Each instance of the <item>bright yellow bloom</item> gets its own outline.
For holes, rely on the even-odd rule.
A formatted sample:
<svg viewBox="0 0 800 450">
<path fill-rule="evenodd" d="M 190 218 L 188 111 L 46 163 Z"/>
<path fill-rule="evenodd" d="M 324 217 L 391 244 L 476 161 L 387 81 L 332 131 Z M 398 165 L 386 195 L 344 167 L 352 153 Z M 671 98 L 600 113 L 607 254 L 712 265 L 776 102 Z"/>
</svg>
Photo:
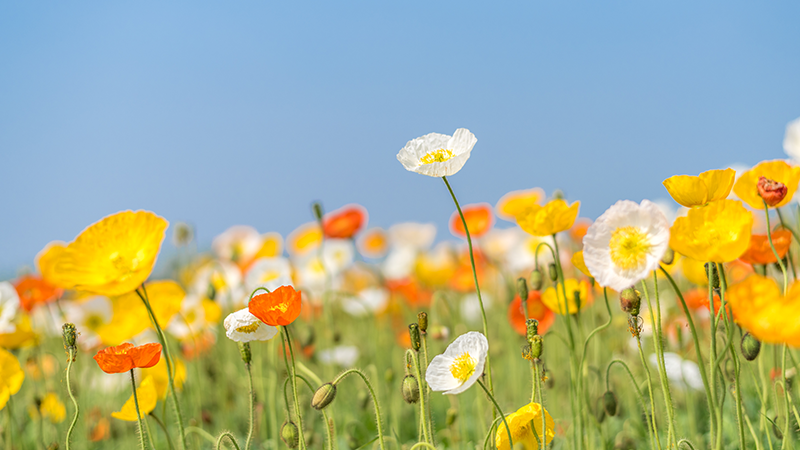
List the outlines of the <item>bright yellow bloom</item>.
<svg viewBox="0 0 800 450">
<path fill-rule="evenodd" d="M 495 211 L 498 216 L 504 219 L 512 221 L 518 216 L 522 215 L 529 209 L 535 206 L 539 206 L 539 201 L 544 198 L 544 192 L 539 188 L 532 188 L 532 189 L 512 191 L 502 196 L 495 206 Z"/>
<path fill-rule="evenodd" d="M 102 295 L 115 296 L 132 292 L 148 278 L 156 261 L 168 224 L 166 220 L 148 211 L 123 211 L 104 218 L 88 227 L 56 257 L 55 268 L 57 284 Z"/>
<path fill-rule="evenodd" d="M 66 243 L 59 241 L 54 241 L 49 243 L 46 247 L 37 254 L 36 259 L 36 264 L 44 280 L 53 286 L 63 287 L 55 269 L 55 264 L 66 247 Z"/>
<path fill-rule="evenodd" d="M 571 259 L 572 265 L 582 273 L 588 277 L 593 278 L 591 274 L 585 264 L 584 259 L 583 252 L 582 250 L 573 254 Z"/>
<path fill-rule="evenodd" d="M 686 216 L 677 218 L 670 230 L 670 247 L 682 254 L 699 261 L 724 263 L 732 261 L 740 257 L 748 249 L 753 221 L 753 216 L 739 201 L 729 200 L 720 200 L 702 208 L 691 209 Z"/>
<path fill-rule="evenodd" d="M 541 447 L 537 440 L 537 435 L 540 441 L 542 436 L 545 435 L 545 442 L 549 444 L 555 436 L 554 425 L 554 421 L 548 412 L 537 403 L 532 402 L 524 406 L 515 412 L 506 416 L 506 421 L 510 429 L 515 450 L 520 443 L 525 450 L 537 450 Z M 495 439 L 496 446 L 498 450 L 512 450 L 509 443 L 507 430 L 505 424 L 501 421 L 498 425 L 496 432 Z M 544 411 L 546 431 L 542 431 L 542 411 Z M 530 427 L 532 423 L 534 428 Z"/>
<path fill-rule="evenodd" d="M 705 267 L 705 262 L 696 260 L 688 257 L 685 257 L 681 259 L 682 272 L 686 279 L 692 283 L 699 286 L 707 286 L 708 282 L 707 273 Z"/>
<path fill-rule="evenodd" d="M 569 278 L 564 281 L 564 287 L 569 300 L 568 305 L 569 314 L 575 314 L 586 305 L 590 297 L 590 283 L 586 280 L 578 281 L 575 279 Z M 546 289 L 542 295 L 542 302 L 551 310 L 559 314 L 564 314 L 564 306 L 565 304 L 563 292 L 560 286 L 556 288 L 552 286 Z"/>
<path fill-rule="evenodd" d="M 101 326 L 97 332 L 104 344 L 109 346 L 118 345 L 131 339 L 149 327 L 152 327 L 147 310 L 139 296 L 134 291 L 112 300 L 113 315 L 110 322 Z M 151 306 L 160 326 L 165 327 L 180 310 L 181 304 L 186 294 L 179 284 L 170 280 L 148 282 L 145 286 Z"/>
<path fill-rule="evenodd" d="M 30 318 L 28 315 L 21 315 L 15 322 L 15 330 L 8 333 L 0 333 L 0 348 L 11 349 L 16 349 L 30 345 L 35 345 L 38 341 L 38 335 L 32 330 Z M 0 394 L 0 399 L 2 398 L 2 394 Z"/>
<path fill-rule="evenodd" d="M 735 320 L 761 342 L 777 344 L 785 343 L 793 347 L 800 347 L 800 282 L 793 282 L 785 297 L 781 295 L 779 285 L 772 279 L 755 274 L 750 276 L 743 281 L 730 287 L 727 292 L 727 300 L 733 312 Z"/>
<path fill-rule="evenodd" d="M 157 402 L 157 392 L 153 378 L 148 376 L 140 384 L 136 391 L 138 401 L 139 411 L 143 417 L 154 410 Z M 125 402 L 120 411 L 112 412 L 111 416 L 118 419 L 126 421 L 137 421 L 136 406 L 134 397 L 132 396 Z"/>
<path fill-rule="evenodd" d="M 24 380 L 24 373 L 18 361 L 14 355 L 0 347 L 0 411 L 4 408 L 10 397 L 19 391 Z"/>
<path fill-rule="evenodd" d="M 758 192 L 757 185 L 760 176 L 785 184 L 787 188 L 787 193 L 783 200 L 775 206 L 776 208 L 784 206 L 790 202 L 794 194 L 797 190 L 800 179 L 800 167 L 790 165 L 786 162 L 782 160 L 775 160 L 761 162 L 747 172 L 741 174 L 734 187 L 734 193 L 742 200 L 755 209 L 763 210 L 764 206 L 763 201 Z"/>
<path fill-rule="evenodd" d="M 548 236 L 570 229 L 576 220 L 579 210 L 580 202 L 574 202 L 571 206 L 561 199 L 555 199 L 543 206 L 533 205 L 526 209 L 524 213 L 516 217 L 518 225 L 525 231 L 535 236 Z"/>
<path fill-rule="evenodd" d="M 47 419 L 54 423 L 60 423 L 66 418 L 66 409 L 64 404 L 60 400 L 56 394 L 51 392 L 46 394 L 41 403 L 39 410 L 42 417 Z"/>
<path fill-rule="evenodd" d="M 735 178 L 735 171 L 729 168 L 722 170 L 712 170 L 701 173 L 699 176 L 677 175 L 664 180 L 663 184 L 675 201 L 685 207 L 696 207 L 703 206 L 710 202 L 726 199 L 730 192 L 733 186 Z"/>
<path fill-rule="evenodd" d="M 162 400 L 166 398 L 168 391 L 168 376 L 165 358 L 161 358 L 155 366 L 149 368 L 141 369 L 142 377 L 147 378 L 152 378 L 158 399 Z M 177 390 L 181 389 L 186 379 L 186 367 L 182 360 L 175 358 L 173 359 L 174 385 Z"/>
</svg>

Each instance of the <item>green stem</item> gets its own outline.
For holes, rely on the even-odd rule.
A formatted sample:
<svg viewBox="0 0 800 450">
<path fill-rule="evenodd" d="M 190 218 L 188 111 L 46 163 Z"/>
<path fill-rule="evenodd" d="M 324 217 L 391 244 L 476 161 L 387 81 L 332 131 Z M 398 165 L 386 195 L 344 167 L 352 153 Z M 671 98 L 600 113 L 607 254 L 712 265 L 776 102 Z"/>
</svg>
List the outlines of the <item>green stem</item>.
<svg viewBox="0 0 800 450">
<path fill-rule="evenodd" d="M 291 369 L 290 371 L 287 363 L 287 370 L 290 376 L 293 394 L 293 398 L 297 420 L 297 425 L 299 433 L 299 444 L 301 450 L 305 450 L 306 446 L 304 436 L 301 413 L 301 410 L 298 398 L 297 389 L 297 379 L 295 359 L 293 350 L 293 346 L 289 330 L 287 325 L 281 327 L 284 332 L 286 343 L 289 347 L 291 360 Z"/>
<path fill-rule="evenodd" d="M 710 332 L 709 377 L 709 389 L 711 396 L 711 408 L 708 415 L 713 415 L 716 419 L 712 422 L 714 426 L 709 433 L 711 446 L 714 448 L 719 448 L 715 443 L 716 436 L 719 436 L 718 432 L 722 429 L 722 418 L 717 405 L 716 392 L 717 366 L 716 361 L 717 357 L 716 346 L 716 330 L 715 307 L 713 285 L 713 273 L 711 265 L 707 265 L 706 272 L 708 283 L 708 293 L 710 308 L 710 317 L 709 324 Z M 716 428 L 717 434 L 714 433 Z"/>
<path fill-rule="evenodd" d="M 159 426 L 164 433 L 166 437 L 168 445 L 170 450 L 174 450 L 174 445 L 165 425 L 156 415 L 151 412 L 149 415 Z"/>
<path fill-rule="evenodd" d="M 794 238 L 795 242 L 800 243 L 800 240 L 798 240 L 798 235 L 796 231 L 785 223 L 783 216 L 779 208 L 774 208 L 777 213 L 780 221 L 783 228 L 789 230 Z M 797 278 L 794 265 L 791 256 L 791 252 L 786 253 L 789 257 L 789 261 L 792 265 L 792 270 L 795 281 Z"/>
<path fill-rule="evenodd" d="M 419 442 L 415 444 L 408 450 L 413 450 L 418 448 L 425 447 L 435 450 L 438 450 L 433 445 L 423 442 Z"/>
<path fill-rule="evenodd" d="M 253 387 L 253 380 L 250 362 L 245 364 L 247 371 L 248 375 L 249 387 L 249 423 L 248 434 L 246 440 L 245 446 L 245 450 L 249 450 L 250 448 L 254 433 L 255 415 L 255 393 Z"/>
<path fill-rule="evenodd" d="M 539 394 L 539 404 L 541 408 L 542 424 L 542 428 L 544 436 L 544 439 L 540 442 L 542 450 L 546 450 L 547 446 L 546 438 L 547 438 L 546 418 L 541 380 L 540 368 L 541 360 L 539 364 L 535 364 L 536 388 Z"/>
<path fill-rule="evenodd" d="M 5 431 L 5 448 L 12 449 L 12 438 L 13 416 L 11 410 L 11 405 L 9 400 L 9 404 L 6 406 L 7 416 L 7 423 Z"/>
<path fill-rule="evenodd" d="M 340 382 L 348 375 L 354 373 L 360 376 L 360 377 L 367 386 L 372 398 L 376 416 L 378 436 L 381 450 L 385 450 L 385 445 L 382 427 L 382 421 L 379 403 L 378 399 L 371 384 L 365 375 L 359 369 L 349 369 L 337 377 L 332 383 L 335 387 Z"/>
<path fill-rule="evenodd" d="M 145 450 L 145 445 L 144 441 L 145 437 L 142 420 L 142 418 L 139 407 L 138 398 L 136 391 L 135 378 L 133 369 L 131 369 L 130 372 L 133 394 L 134 402 L 137 415 L 137 419 L 139 432 L 140 444 L 142 450 Z"/>
<path fill-rule="evenodd" d="M 734 363 L 734 380 L 735 396 L 737 420 L 740 448 L 745 448 L 745 442 L 743 408 L 741 394 L 740 371 L 740 362 L 734 346 L 730 345 L 729 349 L 731 357 Z M 733 341 L 733 335 L 734 325 L 731 317 L 729 319 L 726 301 L 727 281 L 722 263 L 716 263 L 717 269 L 720 279 L 720 295 L 721 309 L 723 313 L 726 327 L 728 330 L 729 341 Z"/>
<path fill-rule="evenodd" d="M 682 439 L 678 441 L 677 446 L 677 447 L 681 447 L 679 446 L 684 445 L 688 447 L 693 450 L 695 450 L 694 446 L 691 443 L 688 439 Z"/>
<path fill-rule="evenodd" d="M 509 447 L 513 449 L 514 447 L 512 435 L 504 414 L 491 393 L 486 387 L 480 379 L 478 379 L 477 382 L 483 389 L 494 405 L 499 412 L 502 419 L 504 426 L 505 424 L 507 434 L 509 439 Z M 544 411 L 542 411 L 542 415 L 544 415 Z"/>
<path fill-rule="evenodd" d="M 790 438 L 789 432 L 790 428 L 790 419 L 789 396 L 787 390 L 788 379 L 786 377 L 787 364 L 786 361 L 787 350 L 788 346 L 784 343 L 782 354 L 781 377 L 783 381 L 782 383 L 782 388 L 784 399 L 785 416 L 786 416 L 785 424 L 783 432 L 783 439 L 781 449 L 785 448 L 787 442 Z"/>
<path fill-rule="evenodd" d="M 420 397 L 420 420 L 423 438 L 426 443 L 431 443 L 427 420 L 425 419 L 426 415 L 426 397 L 423 391 Z M 424 386 L 424 382 L 421 377 L 421 372 L 418 357 L 418 352 L 408 349 L 406 352 L 406 358 L 411 355 L 412 364 L 415 371 L 415 375 L 420 386 Z"/>
<path fill-rule="evenodd" d="M 655 413 L 655 403 L 654 399 L 652 381 L 648 366 L 641 344 L 641 340 L 637 333 L 636 337 L 638 349 L 643 368 L 646 374 L 649 396 L 651 405 L 650 416 L 652 423 L 652 427 L 658 449 L 661 449 L 660 438 L 658 434 Z"/>
<path fill-rule="evenodd" d="M 216 442 L 215 446 L 215 450 L 220 450 L 222 444 L 223 438 L 227 437 L 237 450 L 241 450 L 237 443 L 234 437 L 231 433 L 226 431 L 226 432 L 221 433 Z"/>
<path fill-rule="evenodd" d="M 329 450 L 333 450 L 334 446 L 334 440 L 332 426 L 325 409 L 323 409 L 319 412 L 321 412 L 325 424 L 326 434 L 328 445 Z M 310 381 L 301 375 L 297 375 L 297 377 L 304 382 L 312 393 L 312 394 L 316 392 Z M 318 385 L 322 385 L 321 381 Z M 285 391 L 285 384 L 284 386 L 284 393 Z M 287 403 L 288 406 L 288 400 Z"/>
<path fill-rule="evenodd" d="M 425 369 L 426 371 L 429 363 L 428 355 L 427 336 L 427 332 L 421 332 L 422 350 L 423 360 Z M 435 433 L 433 433 L 433 425 L 431 408 L 427 408 L 425 420 L 427 420 L 427 426 L 430 431 L 431 429 L 431 444 L 435 445 Z M 429 387 L 425 378 L 422 379 L 418 380 L 420 385 L 422 388 L 422 395 L 427 397 L 426 398 L 428 405 L 430 401 Z M 422 372 L 422 367 L 420 367 L 420 372 Z"/>
<path fill-rule="evenodd" d="M 664 353 L 662 345 L 661 314 L 659 297 L 656 284 L 654 288 L 656 300 L 656 311 L 652 307 L 651 302 L 646 282 L 642 280 L 642 286 L 649 309 L 653 331 L 653 339 L 658 365 L 660 380 L 665 403 L 665 407 L 667 412 L 668 428 L 667 447 L 670 448 L 675 440 L 674 409 L 671 397 L 671 392 L 665 366 Z M 655 271 L 653 271 L 654 279 L 658 279 Z"/>
<path fill-rule="evenodd" d="M 787 292 L 788 288 L 788 278 L 787 271 L 782 259 L 778 254 L 774 245 L 772 238 L 772 233 L 770 224 L 769 211 L 769 207 L 764 199 L 762 199 L 763 204 L 764 204 L 766 220 L 767 232 L 768 240 L 771 249 L 781 269 L 783 277 L 783 295 L 785 296 Z"/>
<path fill-rule="evenodd" d="M 66 435 L 66 449 L 69 450 L 72 432 L 73 432 L 79 417 L 79 406 L 77 401 L 72 392 L 70 380 L 72 362 L 74 362 L 76 355 L 76 348 L 70 348 L 69 351 L 68 361 L 66 371 L 66 381 L 67 391 L 75 409 L 75 413 Z M 9 444 L 7 448 L 11 448 Z"/>
</svg>

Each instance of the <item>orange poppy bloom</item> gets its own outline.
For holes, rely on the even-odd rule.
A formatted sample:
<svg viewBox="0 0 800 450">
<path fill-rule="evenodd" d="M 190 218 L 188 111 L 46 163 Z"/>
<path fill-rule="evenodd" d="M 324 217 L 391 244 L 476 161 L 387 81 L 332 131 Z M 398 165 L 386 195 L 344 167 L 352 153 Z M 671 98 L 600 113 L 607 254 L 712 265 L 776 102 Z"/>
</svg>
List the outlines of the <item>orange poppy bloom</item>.
<svg viewBox="0 0 800 450">
<path fill-rule="evenodd" d="M 44 304 L 53 301 L 63 293 L 63 289 L 57 287 L 52 285 L 40 277 L 31 275 L 26 275 L 17 280 L 14 286 L 18 294 L 20 301 L 20 305 L 25 311 L 29 312 L 37 305 Z"/>
<path fill-rule="evenodd" d="M 555 321 L 555 313 L 545 306 L 541 299 L 541 293 L 538 291 L 530 291 L 527 300 L 528 317 L 539 321 L 538 333 L 543 335 Z M 508 316 L 509 321 L 513 329 L 519 334 L 523 336 L 527 334 L 526 316 L 523 312 L 521 298 L 517 294 L 509 305 Z"/>
<path fill-rule="evenodd" d="M 329 213 L 325 215 L 323 222 L 323 232 L 326 238 L 337 238 L 344 239 L 351 238 L 359 231 L 360 231 L 367 221 L 368 216 L 365 208 L 356 204 L 351 204 Z"/>
<path fill-rule="evenodd" d="M 205 330 L 205 331 L 196 336 L 191 339 L 184 341 L 181 345 L 181 353 L 189 361 L 193 360 L 206 354 L 212 348 L 216 341 L 215 335 L 210 330 Z"/>
<path fill-rule="evenodd" d="M 100 368 L 107 373 L 123 373 L 131 370 L 134 368 L 147 368 L 152 367 L 157 364 L 160 358 L 162 347 L 160 343 L 152 343 L 136 346 L 130 343 L 124 343 L 118 346 L 109 347 L 99 351 L 94 357 Z"/>
<path fill-rule="evenodd" d="M 301 293 L 290 286 L 281 286 L 272 292 L 260 294 L 253 297 L 250 302 L 248 307 L 250 312 L 267 325 L 274 326 L 285 326 L 291 323 L 299 316 L 301 309 Z"/>
<path fill-rule="evenodd" d="M 691 310 L 696 310 L 704 307 L 709 310 L 708 292 L 708 288 L 695 288 L 688 291 L 684 294 L 684 300 L 687 306 Z M 715 306 L 719 305 L 721 299 L 714 293 Z"/>
<path fill-rule="evenodd" d="M 386 287 L 392 295 L 392 298 L 398 301 L 403 302 L 412 307 L 425 307 L 431 304 L 432 296 L 431 291 L 422 288 L 416 280 L 409 278 L 395 280 L 387 280 Z"/>
<path fill-rule="evenodd" d="M 740 258 L 744 262 L 754 265 L 759 264 L 768 264 L 777 262 L 769 243 L 768 236 L 766 235 L 751 235 L 750 243 L 748 249 Z M 772 240 L 778 254 L 782 259 L 789 250 L 792 238 L 791 232 L 787 230 L 777 230 L 772 233 Z"/>
<path fill-rule="evenodd" d="M 494 218 L 491 205 L 483 202 L 478 204 L 467 205 L 462 208 L 462 212 L 471 236 L 475 238 L 482 236 L 488 232 L 492 227 L 494 223 Z M 463 223 L 459 214 L 456 210 L 451 217 L 450 222 L 450 230 L 452 234 L 459 237 L 466 238 L 466 234 Z"/>
</svg>

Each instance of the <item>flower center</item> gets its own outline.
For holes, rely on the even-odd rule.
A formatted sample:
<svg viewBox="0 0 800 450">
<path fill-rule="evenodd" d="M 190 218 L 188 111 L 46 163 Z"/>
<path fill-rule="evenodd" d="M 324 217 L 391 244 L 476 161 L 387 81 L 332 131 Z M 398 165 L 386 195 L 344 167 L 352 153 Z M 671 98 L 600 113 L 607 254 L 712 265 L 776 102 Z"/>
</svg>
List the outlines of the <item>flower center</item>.
<svg viewBox="0 0 800 450">
<path fill-rule="evenodd" d="M 454 360 L 450 367 L 450 371 L 453 377 L 464 383 L 473 375 L 476 365 L 476 361 L 469 353 L 465 352 Z"/>
<path fill-rule="evenodd" d="M 645 264 L 647 254 L 651 247 L 648 237 L 640 228 L 631 226 L 617 228 L 612 234 L 609 244 L 611 261 L 617 266 L 625 270 L 637 269 Z"/>
<path fill-rule="evenodd" d="M 456 156 L 451 150 L 447 149 L 440 149 L 429 152 L 424 156 L 421 159 L 422 164 L 431 164 L 437 162 L 444 162 L 450 160 Z"/>
<path fill-rule="evenodd" d="M 84 326 L 91 331 L 96 332 L 104 322 L 103 317 L 97 314 L 89 314 L 84 321 Z"/>
<path fill-rule="evenodd" d="M 258 330 L 259 326 L 260 326 L 260 322 L 257 321 L 249 325 L 242 326 L 235 329 L 236 332 L 251 334 Z"/>
</svg>

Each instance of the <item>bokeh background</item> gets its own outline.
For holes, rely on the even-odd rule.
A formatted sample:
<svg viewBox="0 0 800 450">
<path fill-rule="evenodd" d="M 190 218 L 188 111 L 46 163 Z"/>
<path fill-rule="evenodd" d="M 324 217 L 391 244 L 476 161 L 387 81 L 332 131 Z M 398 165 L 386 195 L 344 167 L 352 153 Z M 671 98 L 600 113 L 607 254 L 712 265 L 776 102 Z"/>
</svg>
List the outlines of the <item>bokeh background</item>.
<svg viewBox="0 0 800 450">
<path fill-rule="evenodd" d="M 437 223 L 443 236 L 453 207 L 442 181 L 405 171 L 395 155 L 409 139 L 431 132 L 450 134 L 458 127 L 468 127 L 479 139 L 469 162 L 451 181 L 463 204 L 484 201 L 494 204 L 507 191 L 539 186 L 549 193 L 560 187 L 570 200 L 582 200 L 581 216 L 595 218 L 618 199 L 669 198 L 660 181 L 673 175 L 785 157 L 781 145 L 786 124 L 800 115 L 800 2 L 523 2 L 495 4 L 488 2 L 100 2 L 11 2 L 0 2 L 0 139 L 2 211 L 0 222 L 0 276 L 10 278 L 52 239 L 70 240 L 89 224 L 121 209 L 149 209 L 170 220 L 193 223 L 201 249 L 230 225 L 245 224 L 284 234 L 312 218 L 309 203 L 319 199 L 328 211 L 353 201 L 369 208 L 371 226 L 411 220 Z"/>
</svg>

